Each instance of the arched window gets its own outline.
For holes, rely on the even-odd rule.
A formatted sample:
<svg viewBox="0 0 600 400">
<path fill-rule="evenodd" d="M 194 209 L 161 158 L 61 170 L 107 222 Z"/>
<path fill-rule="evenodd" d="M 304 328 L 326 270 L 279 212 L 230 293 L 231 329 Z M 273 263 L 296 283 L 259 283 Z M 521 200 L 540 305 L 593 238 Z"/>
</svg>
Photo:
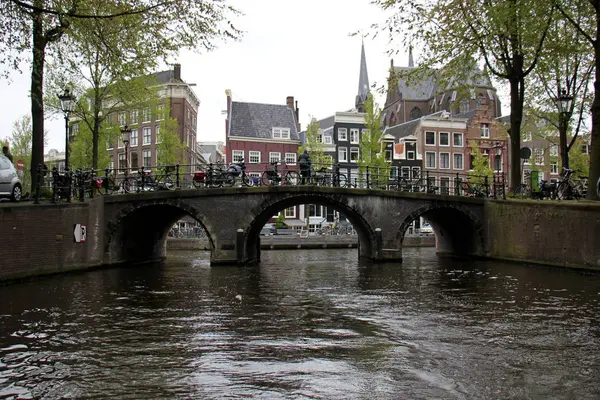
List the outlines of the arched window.
<svg viewBox="0 0 600 400">
<path fill-rule="evenodd" d="M 415 107 L 411 110 L 410 115 L 411 120 L 420 118 L 421 116 L 422 118 L 422 111 L 417 107 Z"/>
</svg>

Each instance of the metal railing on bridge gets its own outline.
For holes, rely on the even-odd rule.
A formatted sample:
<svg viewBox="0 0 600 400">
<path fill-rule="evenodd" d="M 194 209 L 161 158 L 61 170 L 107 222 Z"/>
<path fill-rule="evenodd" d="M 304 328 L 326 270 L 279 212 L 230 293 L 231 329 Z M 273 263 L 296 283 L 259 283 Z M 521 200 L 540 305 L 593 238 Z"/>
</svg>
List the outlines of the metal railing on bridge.
<svg viewBox="0 0 600 400">
<path fill-rule="evenodd" d="M 56 168 L 50 171 L 39 168 L 38 174 L 40 178 L 34 188 L 34 202 L 46 199 L 53 202 L 77 200 L 81 201 L 101 195 L 136 193 L 163 190 L 207 190 L 213 188 L 243 186 L 247 187 L 312 185 L 318 186 L 411 192 L 457 196 L 506 198 L 506 187 L 504 173 L 498 173 L 488 176 L 480 176 L 469 173 L 447 173 L 432 171 L 417 172 L 413 168 L 405 174 L 394 174 L 395 169 L 374 167 L 352 168 L 351 175 L 347 176 L 340 164 L 313 164 L 311 169 L 301 169 L 297 163 L 274 162 L 246 164 L 243 161 L 227 165 L 223 164 L 208 164 L 204 165 L 180 164 L 149 167 L 94 170 L 78 170 L 59 172 Z"/>
</svg>

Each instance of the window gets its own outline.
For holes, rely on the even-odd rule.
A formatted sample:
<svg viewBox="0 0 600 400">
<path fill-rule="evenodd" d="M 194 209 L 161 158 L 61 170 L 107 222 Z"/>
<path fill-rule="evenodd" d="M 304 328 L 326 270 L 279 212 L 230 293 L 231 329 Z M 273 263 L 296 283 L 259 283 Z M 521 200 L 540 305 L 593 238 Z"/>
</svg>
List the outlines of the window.
<svg viewBox="0 0 600 400">
<path fill-rule="evenodd" d="M 338 128 L 338 141 L 347 141 L 347 129 L 345 128 Z"/>
<path fill-rule="evenodd" d="M 138 161 L 138 153 L 136 152 L 132 152 L 130 155 L 131 168 L 134 169 L 135 169 L 139 168 Z"/>
<path fill-rule="evenodd" d="M 418 179 L 420 176 L 421 175 L 421 171 L 420 167 L 412 167 L 411 171 L 412 175 L 412 179 Z"/>
<path fill-rule="evenodd" d="M 531 142 L 532 140 L 532 136 L 531 132 L 524 132 L 522 142 Z"/>
<path fill-rule="evenodd" d="M 401 177 L 405 179 L 410 179 L 410 167 L 403 166 L 402 168 L 401 166 Z"/>
<path fill-rule="evenodd" d="M 436 168 L 436 153 L 434 152 L 426 152 L 425 155 L 426 156 L 426 160 L 425 167 L 428 168 Z"/>
<path fill-rule="evenodd" d="M 135 129 L 131 131 L 130 140 L 130 146 L 133 147 L 137 146 L 138 144 L 138 131 L 139 130 Z"/>
<path fill-rule="evenodd" d="M 427 131 L 429 132 L 425 132 L 425 145 L 435 145 L 435 132 L 433 132 Z"/>
<path fill-rule="evenodd" d="M 296 207 L 294 206 L 295 207 L 286 208 L 285 211 L 284 216 L 287 218 L 295 218 L 296 216 Z"/>
<path fill-rule="evenodd" d="M 235 163 L 239 163 L 243 161 L 244 159 L 244 150 L 232 150 L 232 162 Z"/>
<path fill-rule="evenodd" d="M 462 147 L 463 145 L 463 134 L 461 133 L 453 133 L 453 146 L 456 147 Z"/>
<path fill-rule="evenodd" d="M 350 132 L 350 143 L 354 144 L 358 144 L 360 140 L 359 137 L 359 129 L 351 129 Z"/>
<path fill-rule="evenodd" d="M 114 162 L 112 159 L 109 163 L 109 166 L 108 167 L 110 171 L 113 171 L 114 169 Z"/>
<path fill-rule="evenodd" d="M 143 109 L 142 118 L 143 122 L 147 122 L 151 121 L 151 114 L 150 109 L 151 108 L 147 107 Z"/>
<path fill-rule="evenodd" d="M 450 153 L 440 153 L 439 155 L 440 161 L 439 159 L 440 169 L 449 169 L 450 167 Z"/>
<path fill-rule="evenodd" d="M 131 119 L 130 123 L 132 124 L 132 125 L 137 123 L 139 115 L 138 114 L 138 110 L 132 110 L 130 115 Z"/>
<path fill-rule="evenodd" d="M 342 147 L 338 148 L 338 162 L 347 162 L 347 148 L 345 147 Z"/>
<path fill-rule="evenodd" d="M 350 162 L 358 162 L 359 160 L 359 148 L 353 147 L 350 150 Z"/>
<path fill-rule="evenodd" d="M 495 171 L 500 172 L 502 171 L 502 155 L 496 154 L 494 160 L 494 167 Z"/>
<path fill-rule="evenodd" d="M 323 137 L 325 145 L 326 144 L 332 144 L 332 136 L 330 135 L 324 135 Z"/>
<path fill-rule="evenodd" d="M 290 128 L 274 127 L 272 129 L 272 135 L 273 139 L 289 139 L 290 137 Z"/>
<path fill-rule="evenodd" d="M 297 160 L 296 155 L 296 153 L 285 153 L 285 163 L 289 165 L 295 165 Z"/>
<path fill-rule="evenodd" d="M 120 171 L 124 172 L 127 167 L 126 164 L 126 157 L 125 153 L 119 153 L 118 156 L 118 167 Z"/>
<path fill-rule="evenodd" d="M 72 136 L 76 136 L 79 132 L 79 123 L 73 123 L 71 126 L 71 132 Z"/>
<path fill-rule="evenodd" d="M 589 154 L 591 150 L 590 145 L 586 144 L 583 144 L 581 147 L 581 152 L 585 154 Z"/>
<path fill-rule="evenodd" d="M 151 165 L 152 154 L 151 150 L 144 150 L 143 153 L 143 166 L 146 167 L 150 167 Z"/>
<path fill-rule="evenodd" d="M 558 174 L 558 162 L 556 161 L 552 161 L 550 164 L 550 173 L 553 174 Z"/>
<path fill-rule="evenodd" d="M 260 163 L 261 161 L 261 152 L 259 151 L 249 151 L 249 163 Z"/>
<path fill-rule="evenodd" d="M 458 170 L 462 170 L 464 169 L 463 154 L 459 153 L 454 153 L 453 156 L 453 161 L 454 163 L 453 168 Z"/>
<path fill-rule="evenodd" d="M 449 133 L 447 132 L 440 132 L 439 135 L 439 145 L 442 146 L 448 146 L 450 145 L 449 140 Z"/>
<path fill-rule="evenodd" d="M 119 112 L 118 115 L 118 123 L 121 127 L 122 126 L 126 125 L 126 113 L 124 112 Z"/>
<path fill-rule="evenodd" d="M 143 129 L 143 143 L 144 145 L 148 145 L 152 143 L 152 134 L 151 129 L 150 127 L 146 127 L 144 128 Z"/>
<path fill-rule="evenodd" d="M 535 162 L 538 165 L 543 165 L 544 163 L 544 150 L 541 148 L 536 148 L 535 150 L 534 148 Z"/>
<path fill-rule="evenodd" d="M 490 136 L 489 124 L 486 123 L 482 123 L 480 127 L 480 136 L 483 138 L 489 138 Z"/>
<path fill-rule="evenodd" d="M 550 149 L 550 156 L 558 156 L 558 146 L 556 144 L 552 144 L 554 145 L 551 145 L 549 151 Z"/>
<path fill-rule="evenodd" d="M 164 105 L 160 104 L 158 104 L 156 110 L 156 119 L 157 121 L 165 119 L 164 118 Z"/>
<path fill-rule="evenodd" d="M 450 189 L 450 178 L 448 177 L 440 177 L 440 194 L 447 195 L 449 195 Z"/>
<path fill-rule="evenodd" d="M 159 144 L 161 141 L 160 129 L 160 125 L 156 125 L 155 128 L 156 144 Z"/>
<path fill-rule="evenodd" d="M 269 155 L 269 161 L 272 162 L 277 162 L 281 161 L 281 153 L 279 152 L 270 152 Z"/>
<path fill-rule="evenodd" d="M 407 151 L 407 157 L 406 155 L 407 160 L 414 160 L 415 158 L 415 152 L 413 151 Z"/>
</svg>

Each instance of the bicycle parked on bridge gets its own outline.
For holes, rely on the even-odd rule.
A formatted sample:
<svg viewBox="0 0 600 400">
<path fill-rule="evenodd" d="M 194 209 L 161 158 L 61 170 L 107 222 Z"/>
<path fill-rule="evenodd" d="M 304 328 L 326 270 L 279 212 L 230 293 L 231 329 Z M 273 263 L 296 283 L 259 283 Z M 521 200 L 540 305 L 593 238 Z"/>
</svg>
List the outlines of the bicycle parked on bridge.
<svg viewBox="0 0 600 400">
<path fill-rule="evenodd" d="M 193 184 L 195 188 L 201 188 L 205 187 L 212 188 L 216 188 L 224 186 L 229 188 L 235 184 L 235 176 L 221 164 L 215 165 L 211 163 L 206 171 L 195 171 L 193 178 Z"/>
<path fill-rule="evenodd" d="M 289 171 L 284 175 L 280 174 L 278 170 L 279 161 L 273 161 L 269 163 L 270 167 L 263 171 L 261 178 L 261 183 L 266 186 L 285 185 L 296 185 L 300 184 L 301 180 L 299 173 L 295 171 Z"/>
</svg>

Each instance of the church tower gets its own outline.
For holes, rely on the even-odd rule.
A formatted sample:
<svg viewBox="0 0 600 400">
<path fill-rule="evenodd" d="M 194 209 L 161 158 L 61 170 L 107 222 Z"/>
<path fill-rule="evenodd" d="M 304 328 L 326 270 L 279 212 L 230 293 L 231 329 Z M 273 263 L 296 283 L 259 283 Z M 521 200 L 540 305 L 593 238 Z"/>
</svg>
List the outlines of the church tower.
<svg viewBox="0 0 600 400">
<path fill-rule="evenodd" d="M 360 69 L 359 80 L 358 93 L 355 100 L 355 106 L 358 112 L 366 112 L 365 103 L 370 92 L 370 87 L 368 77 L 366 61 L 364 45 L 364 39 L 362 43 L 361 54 Z"/>
</svg>

